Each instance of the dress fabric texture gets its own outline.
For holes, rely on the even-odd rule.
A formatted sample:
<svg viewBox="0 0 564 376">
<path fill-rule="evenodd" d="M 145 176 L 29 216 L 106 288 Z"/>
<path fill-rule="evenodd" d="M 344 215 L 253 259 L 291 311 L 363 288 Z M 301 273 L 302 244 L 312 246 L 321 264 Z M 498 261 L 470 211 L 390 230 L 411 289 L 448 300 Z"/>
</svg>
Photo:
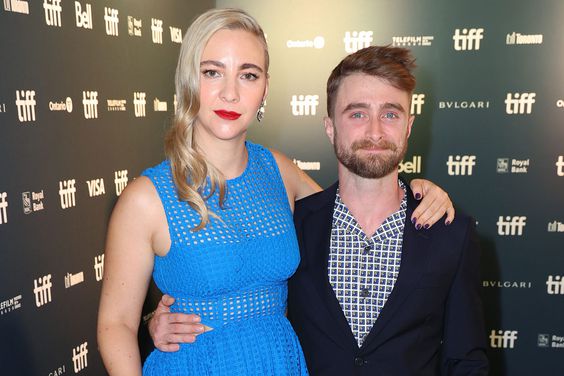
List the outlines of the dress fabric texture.
<svg viewBox="0 0 564 376">
<path fill-rule="evenodd" d="M 180 201 L 174 185 L 169 160 L 143 172 L 153 183 L 160 197 L 166 214 L 172 246 L 165 257 L 156 256 L 153 274 L 154 281 L 161 291 L 174 297 L 176 301 L 171 308 L 172 312 L 195 313 L 201 316 L 202 323 L 214 329 L 199 335 L 194 344 L 181 344 L 179 352 L 167 353 L 155 349 L 145 361 L 143 375 L 227 375 L 231 376 L 276 375 L 307 375 L 306 365 L 298 339 L 285 316 L 287 300 L 287 280 L 295 271 L 299 263 L 299 253 L 291 211 L 281 176 L 272 154 L 262 146 L 247 141 L 248 160 L 247 167 L 241 176 L 227 181 L 227 193 L 223 208 L 219 207 L 218 191 L 207 200 L 208 208 L 220 218 L 210 217 L 210 223 L 200 231 L 191 231 L 200 221 L 199 215 L 185 202 Z M 204 197 L 209 196 L 209 183 L 204 192 Z"/>
</svg>

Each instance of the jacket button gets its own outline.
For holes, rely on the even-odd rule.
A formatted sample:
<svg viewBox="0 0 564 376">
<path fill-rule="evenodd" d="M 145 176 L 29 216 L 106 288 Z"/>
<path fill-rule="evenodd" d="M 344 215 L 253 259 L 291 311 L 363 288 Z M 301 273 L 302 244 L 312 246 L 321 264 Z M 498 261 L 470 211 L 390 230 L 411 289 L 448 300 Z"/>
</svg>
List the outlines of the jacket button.
<svg viewBox="0 0 564 376">
<path fill-rule="evenodd" d="M 360 357 L 356 357 L 354 360 L 356 366 L 360 366 L 359 367 L 364 365 L 365 364 L 365 360 L 364 359 Z"/>
</svg>

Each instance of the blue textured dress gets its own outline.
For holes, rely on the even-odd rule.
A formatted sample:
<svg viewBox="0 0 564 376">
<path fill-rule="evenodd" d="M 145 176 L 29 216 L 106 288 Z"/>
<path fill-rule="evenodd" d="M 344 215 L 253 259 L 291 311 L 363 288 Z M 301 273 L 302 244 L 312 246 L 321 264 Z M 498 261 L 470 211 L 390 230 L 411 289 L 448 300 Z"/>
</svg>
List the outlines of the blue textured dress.
<svg viewBox="0 0 564 376">
<path fill-rule="evenodd" d="M 201 221 L 198 215 L 186 202 L 179 201 L 173 181 L 169 162 L 165 161 L 143 172 L 154 184 L 165 209 L 171 241 L 171 249 L 165 257 L 155 256 L 153 278 L 161 291 L 175 297 L 175 303 L 170 310 L 174 312 L 195 313 L 201 316 L 202 322 L 215 330 L 198 335 L 194 344 L 181 344 L 179 352 L 167 353 L 155 349 L 145 361 L 143 375 L 215 375 L 236 376 L 307 375 L 306 365 L 298 339 L 285 315 L 287 299 L 287 279 L 293 274 L 299 263 L 299 252 L 291 213 L 282 179 L 273 155 L 262 146 L 247 142 L 248 160 L 247 167 L 241 176 L 227 181 L 227 192 L 223 210 L 219 208 L 217 191 L 207 202 L 209 208 L 222 219 L 211 217 L 210 223 L 202 230 L 195 232 L 190 231 Z"/>
</svg>

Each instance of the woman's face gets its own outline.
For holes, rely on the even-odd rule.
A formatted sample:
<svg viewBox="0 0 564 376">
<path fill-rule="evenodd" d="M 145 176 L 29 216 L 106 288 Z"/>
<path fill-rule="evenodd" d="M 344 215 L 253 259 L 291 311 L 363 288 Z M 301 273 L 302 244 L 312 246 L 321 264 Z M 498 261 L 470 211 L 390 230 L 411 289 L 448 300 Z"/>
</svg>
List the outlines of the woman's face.
<svg viewBox="0 0 564 376">
<path fill-rule="evenodd" d="M 195 129 L 198 139 L 198 143 L 213 139 L 230 140 L 245 136 L 248 126 L 256 115 L 257 110 L 266 93 L 268 83 L 266 70 L 264 49 L 259 39 L 248 31 L 223 29 L 216 32 L 209 40 L 202 54 L 200 68 L 200 107 Z"/>
</svg>

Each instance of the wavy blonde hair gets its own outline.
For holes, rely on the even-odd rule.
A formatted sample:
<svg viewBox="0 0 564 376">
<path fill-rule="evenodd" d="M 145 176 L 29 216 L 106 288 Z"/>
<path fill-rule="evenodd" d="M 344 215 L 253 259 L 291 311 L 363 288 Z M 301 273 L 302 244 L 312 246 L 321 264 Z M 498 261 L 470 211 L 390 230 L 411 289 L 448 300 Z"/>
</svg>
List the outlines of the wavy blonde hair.
<svg viewBox="0 0 564 376">
<path fill-rule="evenodd" d="M 214 33 L 223 29 L 247 31 L 256 36 L 264 47 L 265 59 L 265 72 L 268 72 L 269 58 L 267 43 L 262 29 L 255 19 L 241 9 L 211 9 L 198 17 L 191 25 L 184 36 L 176 69 L 175 84 L 177 103 L 177 108 L 172 125 L 165 138 L 165 153 L 171 164 L 173 178 L 180 200 L 185 201 L 200 215 L 200 223 L 191 231 L 197 231 L 203 228 L 209 223 L 210 215 L 215 216 L 207 207 L 206 200 L 219 189 L 219 206 L 223 207 L 226 191 L 225 179 L 222 173 L 210 163 L 206 159 L 197 146 L 197 141 L 194 137 L 194 126 L 200 107 L 199 93 L 200 83 L 200 64 L 203 51 L 207 43 Z M 210 177 L 210 192 L 208 196 L 202 196 L 207 183 L 206 177 Z"/>
</svg>

